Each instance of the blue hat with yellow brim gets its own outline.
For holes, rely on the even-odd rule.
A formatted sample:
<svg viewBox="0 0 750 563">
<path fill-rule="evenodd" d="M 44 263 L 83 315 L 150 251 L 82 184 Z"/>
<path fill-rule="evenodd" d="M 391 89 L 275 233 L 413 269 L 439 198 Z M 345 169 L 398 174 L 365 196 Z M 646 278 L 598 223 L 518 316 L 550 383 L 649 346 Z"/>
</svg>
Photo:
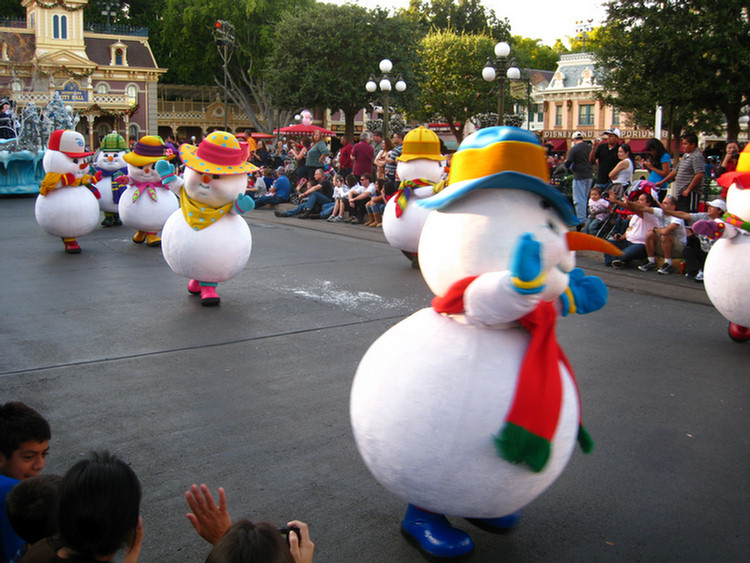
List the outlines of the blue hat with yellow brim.
<svg viewBox="0 0 750 563">
<path fill-rule="evenodd" d="M 566 223 L 571 226 L 579 224 L 573 206 L 563 194 L 549 184 L 549 170 L 546 152 L 533 133 L 514 127 L 499 126 L 481 129 L 467 137 L 461 144 L 452 159 L 447 187 L 430 198 L 420 200 L 417 204 L 429 209 L 441 209 L 456 202 L 477 189 L 517 189 L 530 191 L 544 198 L 556 209 Z"/>
</svg>

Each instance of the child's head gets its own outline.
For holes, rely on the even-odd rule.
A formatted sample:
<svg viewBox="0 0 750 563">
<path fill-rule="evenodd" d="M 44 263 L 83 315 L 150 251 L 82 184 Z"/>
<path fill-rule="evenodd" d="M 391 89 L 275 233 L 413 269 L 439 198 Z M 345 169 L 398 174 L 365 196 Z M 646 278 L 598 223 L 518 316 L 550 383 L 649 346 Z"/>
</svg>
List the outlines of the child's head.
<svg viewBox="0 0 750 563">
<path fill-rule="evenodd" d="M 334 183 L 336 186 L 340 186 L 343 185 L 344 181 L 344 179 L 342 175 L 338 174 L 336 174 L 334 178 Z"/>
<path fill-rule="evenodd" d="M 233 524 L 208 555 L 205 563 L 243 563 L 251 561 L 261 561 L 269 563 L 294 563 L 289 547 L 278 529 L 267 523 L 254 524 L 248 520 L 244 519 Z"/>
<path fill-rule="evenodd" d="M 345 180 L 348 187 L 352 188 L 353 187 L 357 185 L 358 181 L 358 180 L 357 176 L 353 174 L 348 174 L 350 175 L 347 175 Z"/>
<path fill-rule="evenodd" d="M 383 178 L 377 178 L 376 183 L 376 192 L 381 194 L 385 186 L 386 180 Z"/>
<path fill-rule="evenodd" d="M 601 197 L 601 189 L 598 187 L 592 187 L 590 191 L 590 198 L 594 201 L 598 201 Z"/>
<path fill-rule="evenodd" d="M 23 479 L 35 476 L 44 468 L 49 447 L 48 442 L 51 437 L 49 424 L 37 411 L 21 402 L 8 402 L 0 406 L 0 474 L 17 479 Z"/>
<path fill-rule="evenodd" d="M 9 522 L 19 537 L 30 545 L 53 535 L 57 532 L 55 513 L 59 487 L 63 477 L 52 474 L 45 474 L 26 479 L 17 484 L 6 496 L 6 510 Z"/>
<path fill-rule="evenodd" d="M 141 490 L 139 480 L 131 468 L 117 457 L 106 452 L 90 454 L 88 458 L 73 465 L 64 476 L 59 489 L 57 519 L 60 536 L 65 546 L 85 557 L 91 558 L 111 555 L 134 540 L 136 529 L 138 525 Z"/>
</svg>

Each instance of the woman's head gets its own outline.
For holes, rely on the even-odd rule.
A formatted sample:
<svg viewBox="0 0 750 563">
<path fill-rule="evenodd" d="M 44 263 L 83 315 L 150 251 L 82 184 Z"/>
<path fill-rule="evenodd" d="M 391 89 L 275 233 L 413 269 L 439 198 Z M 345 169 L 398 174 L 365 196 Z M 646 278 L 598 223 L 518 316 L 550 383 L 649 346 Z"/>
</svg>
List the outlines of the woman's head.
<svg viewBox="0 0 750 563">
<path fill-rule="evenodd" d="M 725 153 L 733 156 L 734 157 L 738 157 L 740 150 L 738 141 L 728 141 L 725 149 Z"/>
<path fill-rule="evenodd" d="M 288 544 L 276 527 L 264 522 L 254 524 L 248 520 L 244 519 L 234 523 L 211 551 L 206 559 L 206 563 L 294 563 Z"/>
<path fill-rule="evenodd" d="M 664 146 L 658 138 L 652 138 L 648 140 L 645 148 L 651 160 L 653 165 L 658 165 L 666 151 Z"/>
<path fill-rule="evenodd" d="M 316 130 L 313 133 L 313 141 L 316 142 L 320 141 L 322 137 L 322 135 L 320 131 Z"/>
<path fill-rule="evenodd" d="M 138 522 L 141 491 L 139 480 L 131 468 L 117 457 L 106 452 L 92 452 L 87 459 L 80 461 L 68 470 L 60 484 L 57 517 L 60 536 L 65 546 L 76 554 L 71 560 L 88 560 L 113 554 L 122 547 L 132 542 Z"/>
<path fill-rule="evenodd" d="M 626 144 L 623 144 L 619 145 L 618 152 L 618 156 L 622 161 L 626 158 L 631 158 L 632 160 L 632 154 L 631 149 L 629 145 L 625 143 Z"/>
</svg>

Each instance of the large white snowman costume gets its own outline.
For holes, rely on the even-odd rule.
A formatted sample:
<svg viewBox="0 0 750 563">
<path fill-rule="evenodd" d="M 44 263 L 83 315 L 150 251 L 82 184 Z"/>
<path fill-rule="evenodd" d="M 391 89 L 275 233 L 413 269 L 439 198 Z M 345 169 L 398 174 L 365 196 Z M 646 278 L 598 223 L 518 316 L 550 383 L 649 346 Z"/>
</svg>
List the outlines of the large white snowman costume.
<svg viewBox="0 0 750 563">
<path fill-rule="evenodd" d="M 100 146 L 93 159 L 93 165 L 96 171 L 94 175 L 95 185 L 100 194 L 99 205 L 104 215 L 104 219 L 101 225 L 105 227 L 118 226 L 122 224 L 118 214 L 119 200 L 126 188 L 125 184 L 116 182 L 117 178 L 124 178 L 128 173 L 127 164 L 123 158 L 128 151 L 125 139 L 115 131 L 105 136 L 102 140 Z"/>
<path fill-rule="evenodd" d="M 174 167 L 167 162 L 159 163 L 157 168 L 165 183 L 180 194 L 180 208 L 171 215 L 164 226 L 162 237 L 162 251 L 166 261 L 175 272 L 189 278 L 188 291 L 193 294 L 200 294 L 202 306 L 220 305 L 220 298 L 216 291 L 217 284 L 235 277 L 245 266 L 251 253 L 252 239 L 249 227 L 240 215 L 255 208 L 253 199 L 245 195 L 248 173 L 258 168 L 246 161 L 250 150 L 246 143 L 240 144 L 232 134 L 224 131 L 214 131 L 197 146 L 184 144 L 180 148 L 180 155 L 186 166 L 183 178 L 174 177 Z"/>
<path fill-rule="evenodd" d="M 693 226 L 693 230 L 716 240 L 708 254 L 704 267 L 704 284 L 707 294 L 718 311 L 729 321 L 729 336 L 738 343 L 750 340 L 750 144 L 740 154 L 736 171 L 722 175 L 718 181 L 723 187 L 729 187 L 726 202 L 727 211 L 720 221 L 698 221 Z"/>
<path fill-rule="evenodd" d="M 401 155 L 397 160 L 397 175 L 400 180 L 399 189 L 387 203 L 383 215 L 383 232 L 389 243 L 412 259 L 413 265 L 418 266 L 417 253 L 421 232 L 430 210 L 416 204 L 419 200 L 433 196 L 442 186 L 441 181 L 445 159 L 440 152 L 440 143 L 436 134 L 425 127 L 419 127 L 407 133 L 403 142 Z"/>
<path fill-rule="evenodd" d="M 471 537 L 450 525 L 444 514 L 466 517 L 479 526 L 492 531 L 506 530 L 518 521 L 518 511 L 551 485 L 567 464 L 577 439 L 586 451 L 593 445 L 580 424 L 579 399 L 573 373 L 556 342 L 553 325 L 558 314 L 591 312 L 605 305 L 607 292 L 603 282 L 576 269 L 573 248 L 618 251 L 600 239 L 567 230 L 577 223 L 571 204 L 549 185 L 545 153 L 534 135 L 515 127 L 494 127 L 481 130 L 466 138 L 454 156 L 447 188 L 419 204 L 433 210 L 423 228 L 418 251 L 422 275 L 436 296 L 432 309 L 421 310 L 386 332 L 368 349 L 357 370 L 351 394 L 351 418 L 356 443 L 367 466 L 379 482 L 410 504 L 402 523 L 402 534 L 429 558 L 461 557 L 473 550 Z"/>
<path fill-rule="evenodd" d="M 66 253 L 73 254 L 80 253 L 81 249 L 75 238 L 91 232 L 95 228 L 99 218 L 99 206 L 97 196 L 90 186 L 94 178 L 87 174 L 89 166 L 88 158 L 94 153 L 85 150 L 85 140 L 80 133 L 68 130 L 56 130 L 50 136 L 43 160 L 43 166 L 46 173 L 40 188 L 40 193 L 35 204 L 35 216 L 38 223 L 47 233 L 61 237 L 64 243 Z"/>
<path fill-rule="evenodd" d="M 139 244 L 145 242 L 147 246 L 158 247 L 162 244 L 158 234 L 171 214 L 179 207 L 177 197 L 162 183 L 161 178 L 155 168 L 156 162 L 173 159 L 177 155 L 157 136 L 144 136 L 134 145 L 133 150 L 123 157 L 127 164 L 128 172 L 126 179 L 128 187 L 119 199 L 118 210 L 122 223 L 137 229 L 132 242 Z"/>
</svg>

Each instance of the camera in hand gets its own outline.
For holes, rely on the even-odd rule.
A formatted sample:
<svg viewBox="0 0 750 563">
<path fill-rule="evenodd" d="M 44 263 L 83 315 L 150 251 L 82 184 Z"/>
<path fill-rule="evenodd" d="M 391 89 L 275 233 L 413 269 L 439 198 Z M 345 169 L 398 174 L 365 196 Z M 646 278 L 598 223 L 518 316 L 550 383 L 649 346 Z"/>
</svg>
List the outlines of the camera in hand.
<svg viewBox="0 0 750 563">
<path fill-rule="evenodd" d="M 289 532 L 292 532 L 297 535 L 298 541 L 301 540 L 300 530 L 296 527 L 289 527 L 285 526 L 279 528 L 279 532 L 286 539 L 288 546 L 290 542 L 289 539 Z"/>
</svg>

